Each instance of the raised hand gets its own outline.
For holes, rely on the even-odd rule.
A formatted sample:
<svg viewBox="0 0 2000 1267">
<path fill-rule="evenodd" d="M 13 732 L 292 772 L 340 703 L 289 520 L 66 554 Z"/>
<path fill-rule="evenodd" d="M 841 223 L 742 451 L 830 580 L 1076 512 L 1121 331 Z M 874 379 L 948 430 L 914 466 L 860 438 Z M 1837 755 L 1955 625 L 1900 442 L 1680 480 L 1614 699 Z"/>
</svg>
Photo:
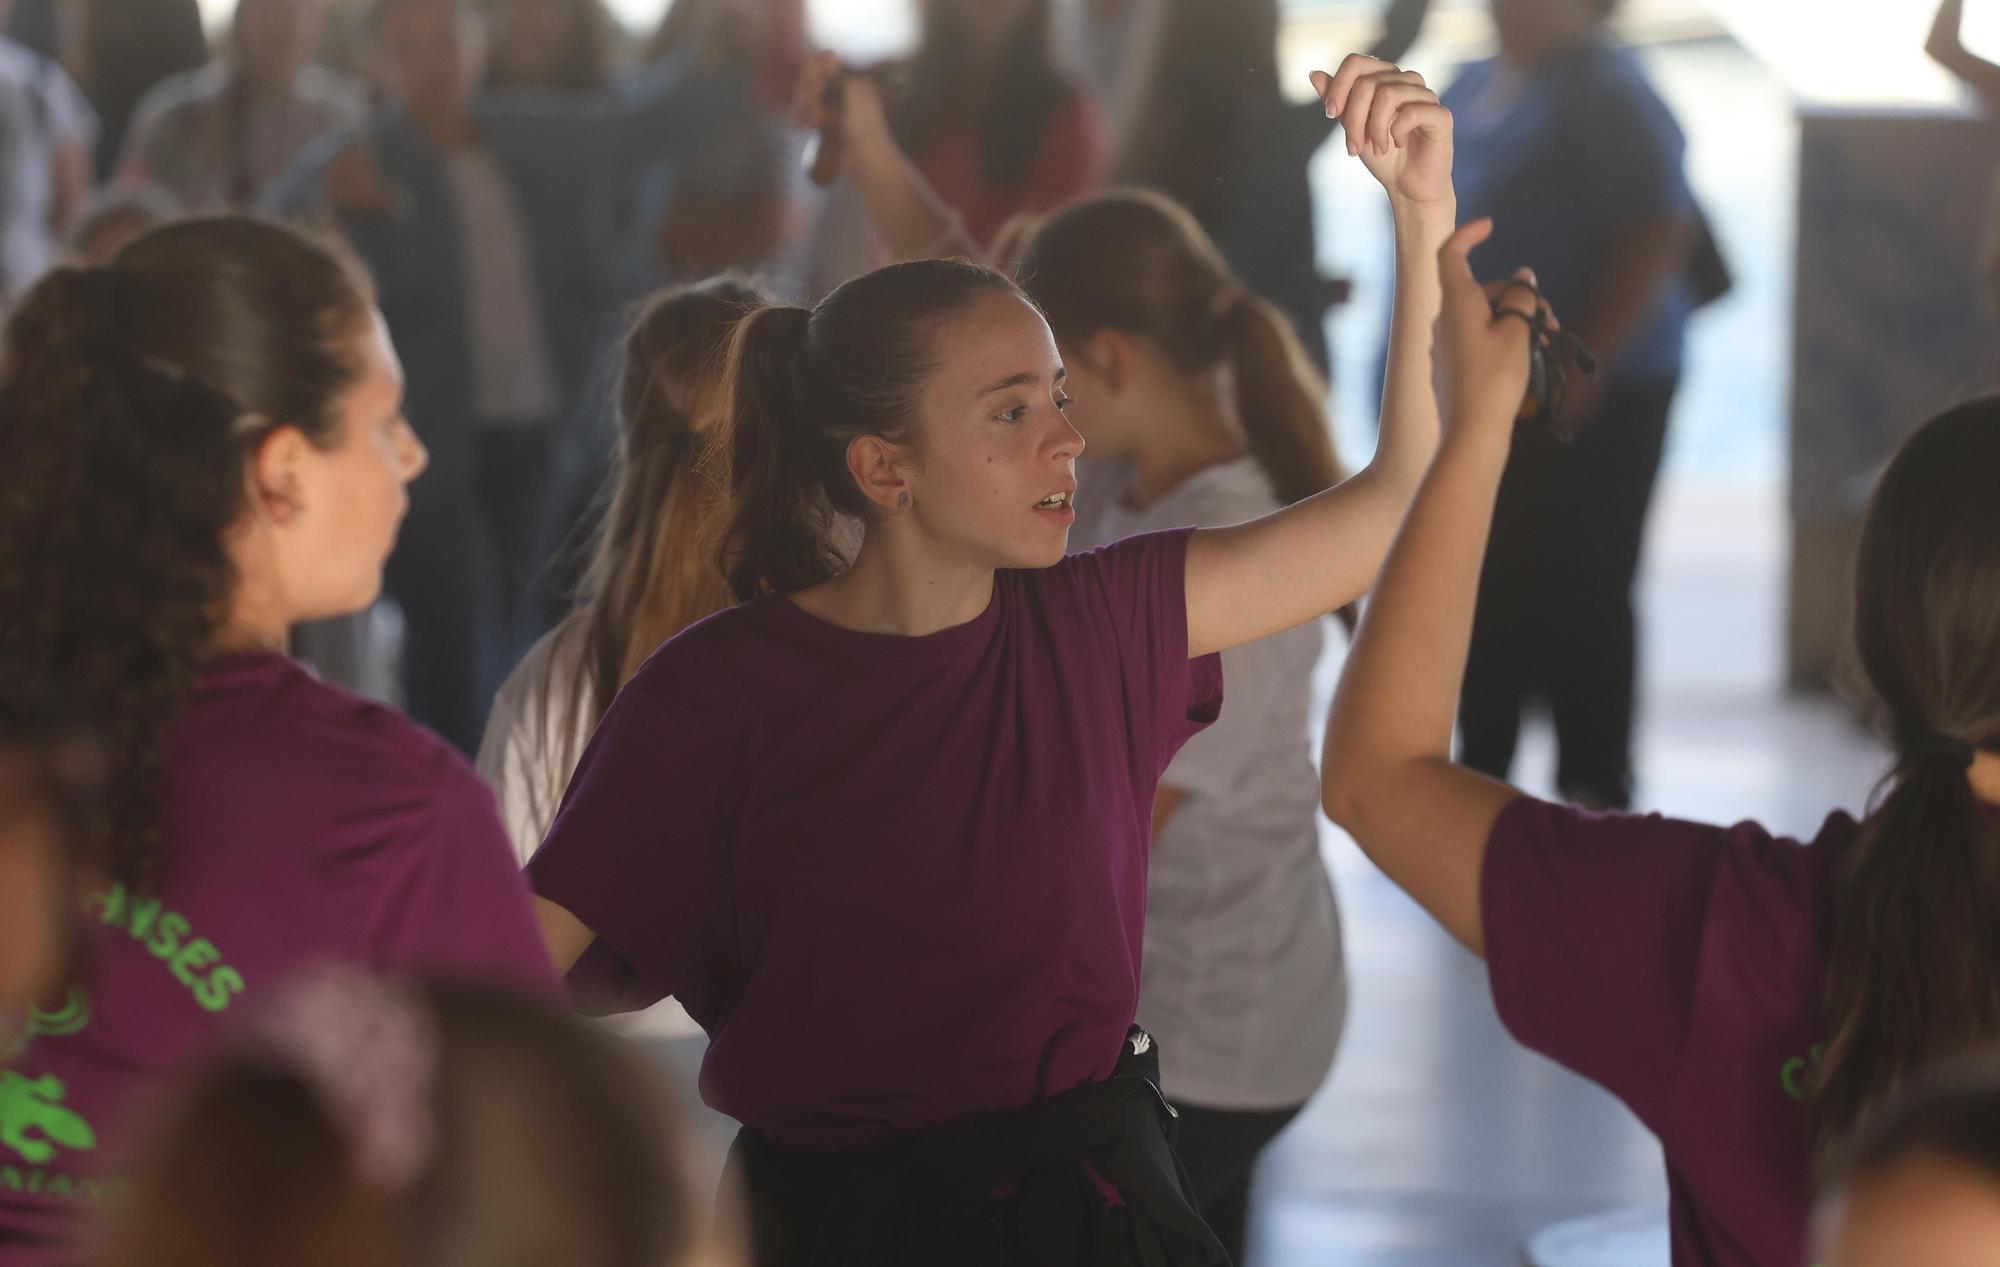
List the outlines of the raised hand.
<svg viewBox="0 0 2000 1267">
<path fill-rule="evenodd" d="M 1438 265 L 1443 292 L 1438 349 L 1447 400 L 1446 425 L 1451 432 L 1474 430 L 1510 436 L 1529 385 L 1529 350 L 1532 318 L 1546 306 L 1536 290 L 1533 271 L 1523 268 L 1507 281 L 1484 287 L 1473 277 L 1468 254 L 1492 233 L 1492 221 L 1482 218 L 1456 229 L 1439 252 Z"/>
<path fill-rule="evenodd" d="M 1419 206 L 1451 205 L 1454 199 L 1451 177 L 1453 149 L 1453 118 L 1419 74 L 1358 53 L 1345 58 L 1336 72 L 1313 71 L 1311 80 L 1329 116 L 1341 121 L 1349 154 L 1359 156 L 1369 171 L 1382 183 L 1392 200 Z"/>
<path fill-rule="evenodd" d="M 799 128 L 818 131 L 817 145 L 809 162 L 816 182 L 825 185 L 838 176 L 850 148 L 865 160 L 887 158 L 897 153 L 878 86 L 870 77 L 847 70 L 836 53 L 822 53 L 811 59 L 799 77 L 791 111 L 792 120 Z"/>
</svg>

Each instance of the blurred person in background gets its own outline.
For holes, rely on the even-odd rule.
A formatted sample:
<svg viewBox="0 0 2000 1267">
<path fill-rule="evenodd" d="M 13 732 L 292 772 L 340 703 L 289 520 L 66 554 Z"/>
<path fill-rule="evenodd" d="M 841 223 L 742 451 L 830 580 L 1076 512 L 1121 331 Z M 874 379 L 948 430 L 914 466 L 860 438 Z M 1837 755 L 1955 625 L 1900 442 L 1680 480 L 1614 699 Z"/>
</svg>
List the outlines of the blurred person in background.
<svg viewBox="0 0 2000 1267">
<path fill-rule="evenodd" d="M 1008 220 L 1024 212 L 1053 210 L 1099 184 L 1103 173 L 1105 147 L 1101 123 L 1087 96 L 1060 70 L 1052 43 L 1052 0 L 920 0 L 919 46 L 895 71 L 897 86 L 886 95 L 888 119 L 898 142 L 945 203 L 962 213 L 971 240 L 987 248 Z"/>
<path fill-rule="evenodd" d="M 616 393 L 617 434 L 609 483 L 609 499 L 566 617 L 538 642 L 498 690 L 476 763 L 497 794 L 503 819 L 524 867 L 549 831 L 583 751 L 616 693 L 654 651 L 677 632 L 734 603 L 716 557 L 725 458 L 714 424 L 722 414 L 719 379 L 730 339 L 745 313 L 770 301 L 761 290 L 741 279 L 721 278 L 655 295 L 639 307 L 628 330 Z M 669 999 L 638 1015 L 617 1020 L 619 1032 L 657 1047 L 695 1108 L 690 1120 L 706 1147 L 705 1170 L 718 1171 L 735 1125 L 698 1105 L 697 1077 L 707 1039 L 679 1003 Z"/>
<path fill-rule="evenodd" d="M 1972 1070 L 1930 1077 L 1883 1108 L 1833 1164 L 1822 1185 L 1815 1222 L 1815 1263 L 1828 1267 L 1995 1267 L 2000 1264 L 2000 1075 L 1989 1059 Z"/>
<path fill-rule="evenodd" d="M 654 276 L 671 283 L 687 282 L 734 270 L 762 275 L 779 263 L 794 241 L 805 208 L 799 159 L 803 138 L 787 116 L 809 48 L 804 0 L 675 0 L 647 48 L 647 62 L 689 53 L 702 64 L 737 68 L 750 75 L 755 86 L 750 108 L 737 119 L 731 135 L 721 137 L 675 171 L 657 173 L 642 215 L 650 226 Z"/>
<path fill-rule="evenodd" d="M 105 863 L 84 907 L 90 966 L 61 1025 L 43 1030 L 0 1074 L 10 1104 L 0 1161 L 26 1182 L 0 1185 L 0 1239 L 11 1267 L 69 1260 L 76 1227 L 116 1189 L 115 1163 L 135 1106 L 174 1066 L 291 974 L 319 959 L 464 977 L 555 995 L 558 988 L 490 791 L 451 747 L 393 712 L 322 683 L 283 653 L 291 624 L 360 610 L 373 601 L 424 454 L 404 415 L 402 374 L 363 270 L 345 254 L 263 221 L 228 216 L 168 225 L 132 243 L 107 268 L 62 268 L 41 282 L 11 320 L 0 391 L 0 466 L 10 477 L 0 508 L 0 610 L 33 616 L 0 622 L 0 720 L 53 696 L 97 736 L 104 759 Z"/>
<path fill-rule="evenodd" d="M 619 33 L 614 19 L 601 0 L 480 0 L 488 35 L 487 61 L 484 86 L 490 89 L 521 88 L 586 93 L 603 91 L 613 83 Z"/>
<path fill-rule="evenodd" d="M 239 0 L 221 54 L 202 68 L 170 77 L 151 90 L 137 110 L 116 172 L 121 182 L 161 187 L 191 213 L 249 209 L 310 143 L 332 130 L 358 123 L 366 108 L 359 85 L 312 62 L 321 41 L 323 0 Z"/>
<path fill-rule="evenodd" d="M 487 31 L 481 10 L 461 0 L 381 0 L 374 28 L 388 101 L 357 136 L 332 136 L 312 148 L 271 193 L 273 208 L 306 214 L 324 205 L 380 281 L 382 310 L 408 359 L 410 407 L 433 457 L 432 473 L 389 569 L 388 590 L 405 614 L 402 687 L 409 712 L 470 754 L 476 747 L 490 696 L 525 646 L 546 627 L 529 587 L 546 561 L 551 472 L 573 419 L 598 407 L 591 380 L 627 285 L 617 273 L 630 256 L 622 216 L 643 173 L 660 163 L 678 163 L 722 137 L 743 107 L 742 75 L 674 59 L 650 69 L 642 83 L 619 93 L 483 92 Z"/>
<path fill-rule="evenodd" d="M 1190 210 L 1244 285 L 1282 310 L 1323 378 L 1330 367 L 1324 320 L 1330 308 L 1346 297 L 1347 285 L 1317 273 L 1313 205 L 1307 171 L 1313 155 L 1335 129 L 1318 100 L 1289 100 L 1278 82 L 1278 46 L 1282 16 L 1279 0 L 1159 0 L 1158 25 L 1137 98 L 1112 169 L 1115 182 L 1160 190 Z"/>
<path fill-rule="evenodd" d="M 101 123 L 94 148 L 94 176 L 98 181 L 113 178 L 128 128 L 144 98 L 163 80 L 204 66 L 211 58 L 197 0 L 67 0 L 74 20 L 65 24 L 60 56 L 96 110 Z"/>
<path fill-rule="evenodd" d="M 734 1220 L 711 1218 L 708 1195 L 696 1192 L 673 1098 L 637 1051 L 546 1005 L 491 990 L 322 971 L 288 988 L 216 1054 L 177 1078 L 155 1110 L 135 1163 L 129 1195 L 109 1221 L 90 1267 L 526 1267 L 746 1267 Z"/>
<path fill-rule="evenodd" d="M 73 79 L 56 59 L 10 38 L 0 37 L 0 305 L 11 304 L 59 260 L 62 244 L 93 183 L 92 150 L 98 135 L 98 117 Z M 7 0 L 0 0 L 0 14 L 8 10 Z"/>
<path fill-rule="evenodd" d="M 1162 1089 L 1180 1114 L 1176 1152 L 1187 1169 L 1201 1212 L 1233 1263 L 1243 1261 L 1254 1172 L 1260 1155 L 1318 1089 L 1331 1066 L 1345 1011 L 1346 987 L 1338 912 L 1319 844 L 1305 685 L 1322 648 L 1322 622 L 1317 621 L 1222 652 L 1230 703 L 1217 723 L 1192 739 L 1167 767 L 1153 805 L 1140 1016 L 1164 1046 Z M 1157 193 L 1112 192 L 1079 201 L 1030 227 L 1016 271 L 1028 296 L 1044 311 L 1070 370 L 1075 424 L 1089 445 L 1071 550 L 1088 550 L 1153 531 L 1245 523 L 1317 494 L 1345 478 L 1327 430 L 1327 391 L 1283 313 L 1245 288 L 1189 212 Z"/>
<path fill-rule="evenodd" d="M 108 266 L 120 251 L 140 236 L 181 216 L 181 208 L 170 196 L 153 186 L 110 185 L 100 187 L 87 198 L 77 215 L 70 234 L 69 253 L 73 261 L 92 266 Z"/>
<path fill-rule="evenodd" d="M 1555 782 L 1565 797 L 1602 809 L 1631 803 L 1638 636 L 1631 595 L 1694 300 L 1688 272 L 1696 220 L 1683 167 L 1683 135 L 1634 56 L 1614 42 L 1606 25 L 1618 0 L 1490 0 L 1501 52 L 1466 69 L 1443 95 L 1459 122 L 1459 188 L 1467 217 L 1493 217 L 1495 230 L 1476 258 L 1532 267 L 1543 293 L 1601 365 L 1597 379 L 1573 382 L 1565 414 L 1573 442 L 1537 430 L 1514 447 L 1495 515 L 1460 712 L 1463 759 L 1472 767 L 1504 779 L 1511 769 L 1524 710 L 1544 700 L 1553 714 L 1559 756 Z"/>
<path fill-rule="evenodd" d="M 2000 117 L 2000 65 L 1974 53 L 1963 43 L 1962 30 L 1964 0 L 1941 0 L 1925 49 L 1930 56 L 1971 90 L 1989 117 Z M 1987 228 L 1979 265 L 1987 311 L 2000 320 L 2000 178 L 1996 178 L 1995 191 L 1989 196 Z"/>
</svg>

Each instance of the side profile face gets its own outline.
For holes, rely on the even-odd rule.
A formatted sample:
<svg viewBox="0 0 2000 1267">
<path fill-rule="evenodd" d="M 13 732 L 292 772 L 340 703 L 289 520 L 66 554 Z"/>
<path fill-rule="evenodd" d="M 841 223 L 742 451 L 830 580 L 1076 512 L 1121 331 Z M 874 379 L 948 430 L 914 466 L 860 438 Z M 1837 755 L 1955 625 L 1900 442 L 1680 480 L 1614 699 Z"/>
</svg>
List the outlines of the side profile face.
<svg viewBox="0 0 2000 1267">
<path fill-rule="evenodd" d="M 280 513 L 270 516 L 268 547 L 281 601 L 293 622 L 347 614 L 367 608 L 381 592 L 383 570 L 408 505 L 407 485 L 423 471 L 429 457 L 403 414 L 403 373 L 380 313 L 372 308 L 353 336 L 352 355 L 361 372 L 339 399 L 336 441 L 325 450 L 313 445 L 296 429 L 280 427 L 264 440 L 251 462 L 252 497 L 268 503 L 275 490 L 287 503 Z"/>
<path fill-rule="evenodd" d="M 1811 1260 L 1822 1267 L 2000 1267 L 2000 1181 L 1961 1162 L 1942 1157 L 1918 1155 L 1881 1174 L 1869 1176 L 1830 1197 L 1815 1224 L 1820 1253 Z"/>
<path fill-rule="evenodd" d="M 912 498 L 912 511 L 925 536 L 963 562 L 996 569 L 1048 567 L 1062 559 L 1074 519 L 1075 463 L 1085 442 L 1067 416 L 1066 372 L 1049 329 L 1037 311 L 1017 295 L 994 290 L 937 333 L 936 368 L 920 397 L 920 452 L 899 463 Z"/>
</svg>

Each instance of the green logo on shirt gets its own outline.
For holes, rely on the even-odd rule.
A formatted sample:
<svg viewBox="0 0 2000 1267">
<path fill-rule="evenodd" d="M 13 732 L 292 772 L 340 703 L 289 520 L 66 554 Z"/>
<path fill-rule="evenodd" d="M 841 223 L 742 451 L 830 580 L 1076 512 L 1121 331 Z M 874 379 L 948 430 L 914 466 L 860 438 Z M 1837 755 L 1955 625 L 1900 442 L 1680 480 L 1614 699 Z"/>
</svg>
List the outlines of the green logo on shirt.
<svg viewBox="0 0 2000 1267">
<path fill-rule="evenodd" d="M 1818 1065 L 1824 1054 L 1824 1043 L 1813 1045 L 1805 1056 L 1793 1058 L 1785 1062 L 1780 1071 L 1781 1085 L 1786 1096 L 1798 1104 L 1806 1100 L 1806 1085 L 1811 1069 Z"/>
<path fill-rule="evenodd" d="M 51 1075 L 32 1079 L 10 1070 L 0 1071 L 0 1143 L 31 1165 L 42 1166 L 54 1158 L 58 1146 L 75 1150 L 91 1150 L 97 1146 L 96 1134 L 79 1114 L 61 1104 L 67 1093 L 63 1083 Z"/>
</svg>

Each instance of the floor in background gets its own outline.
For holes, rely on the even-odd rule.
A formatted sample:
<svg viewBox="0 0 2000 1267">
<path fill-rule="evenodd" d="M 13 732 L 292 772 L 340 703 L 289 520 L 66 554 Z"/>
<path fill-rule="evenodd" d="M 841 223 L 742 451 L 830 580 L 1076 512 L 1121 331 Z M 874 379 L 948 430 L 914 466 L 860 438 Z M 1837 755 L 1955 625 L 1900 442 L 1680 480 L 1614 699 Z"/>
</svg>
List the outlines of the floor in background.
<svg viewBox="0 0 2000 1267">
<path fill-rule="evenodd" d="M 1614 1099 L 1508 1040 L 1495 1017 L 1482 966 L 1447 937 L 1329 825 L 1324 832 L 1345 921 L 1353 1000 L 1343 1046 L 1329 1085 L 1268 1156 L 1252 1267 L 1496 1267 L 1515 1263 L 1524 1237 L 1547 1222 L 1666 1199 L 1657 1146 Z M 1832 701 L 1788 698 L 1780 693 L 1783 509 L 1770 491 L 1698 491 L 1682 485 L 1658 505 L 1643 597 L 1646 628 L 1641 798 L 1645 807 L 1720 822 L 1753 817 L 1789 833 L 1811 832 L 1831 807 L 1860 807 L 1881 767 L 1875 748 Z M 1526 786 L 1546 793 L 1553 746 L 1545 726 L 1535 728 L 1516 774 Z M 1337 647 L 1322 672 L 1322 698 L 1339 666 Z"/>
</svg>

